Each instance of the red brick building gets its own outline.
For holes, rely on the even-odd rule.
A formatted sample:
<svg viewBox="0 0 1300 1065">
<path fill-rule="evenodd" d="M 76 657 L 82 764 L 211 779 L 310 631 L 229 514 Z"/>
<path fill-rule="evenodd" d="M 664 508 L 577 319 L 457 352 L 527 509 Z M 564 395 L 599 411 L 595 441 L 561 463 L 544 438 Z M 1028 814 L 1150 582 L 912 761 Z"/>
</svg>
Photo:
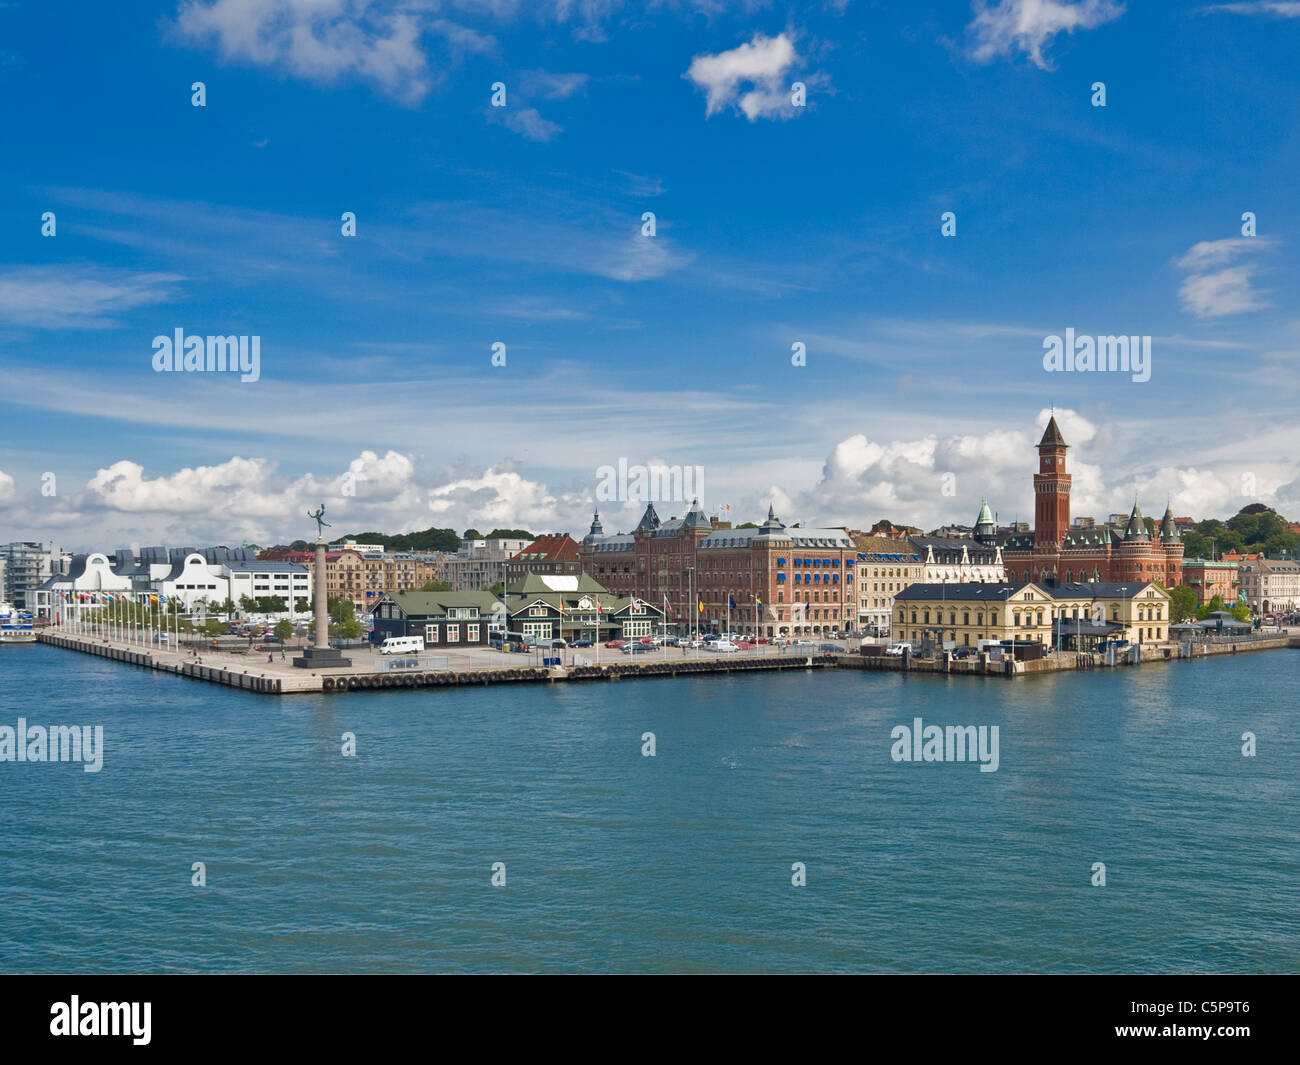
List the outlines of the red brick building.
<svg viewBox="0 0 1300 1065">
<path fill-rule="evenodd" d="M 855 543 L 844 529 L 785 527 L 770 508 L 767 520 L 759 527 L 738 529 L 705 515 L 696 500 L 684 517 L 661 521 L 651 502 L 633 532 L 605 535 L 598 513 L 579 550 L 582 569 L 615 594 L 639 596 L 662 609 L 666 600 L 668 623 L 684 634 L 695 624 L 704 632 L 724 629 L 772 637 L 815 634 L 854 627 L 858 608 L 854 580 L 857 555 Z"/>
<path fill-rule="evenodd" d="M 1158 582 L 1168 589 L 1183 583 L 1182 562 L 1184 548 L 1172 512 L 1168 507 L 1154 535 L 1149 533 L 1135 500 L 1126 528 L 1104 527 L 1070 529 L 1071 477 L 1067 470 L 1066 453 L 1069 449 L 1053 416 L 1037 446 L 1040 468 L 1033 478 L 1035 491 L 1035 528 L 1031 534 L 1014 534 L 1004 539 L 1002 555 L 1008 581 L 1047 584 L 1057 582 Z"/>
<path fill-rule="evenodd" d="M 523 548 L 506 563 L 507 583 L 512 584 L 531 574 L 548 575 L 578 575 L 581 571 L 578 542 L 566 533 L 539 537 Z"/>
</svg>

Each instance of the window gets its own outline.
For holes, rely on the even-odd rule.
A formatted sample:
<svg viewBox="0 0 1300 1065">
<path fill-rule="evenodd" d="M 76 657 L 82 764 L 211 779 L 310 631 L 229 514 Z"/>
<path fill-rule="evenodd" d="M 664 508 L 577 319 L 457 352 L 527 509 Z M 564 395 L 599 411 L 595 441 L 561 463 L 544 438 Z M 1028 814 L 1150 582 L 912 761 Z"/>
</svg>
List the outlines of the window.
<svg viewBox="0 0 1300 1065">
<path fill-rule="evenodd" d="M 466 638 L 468 642 L 477 642 L 480 638 L 480 626 L 477 624 L 466 625 Z"/>
<path fill-rule="evenodd" d="M 427 624 L 424 629 L 424 639 L 426 644 L 437 644 L 439 641 L 439 631 L 436 624 Z"/>
<path fill-rule="evenodd" d="M 448 624 L 446 630 L 447 643 L 456 643 L 460 642 L 460 625 Z"/>
</svg>

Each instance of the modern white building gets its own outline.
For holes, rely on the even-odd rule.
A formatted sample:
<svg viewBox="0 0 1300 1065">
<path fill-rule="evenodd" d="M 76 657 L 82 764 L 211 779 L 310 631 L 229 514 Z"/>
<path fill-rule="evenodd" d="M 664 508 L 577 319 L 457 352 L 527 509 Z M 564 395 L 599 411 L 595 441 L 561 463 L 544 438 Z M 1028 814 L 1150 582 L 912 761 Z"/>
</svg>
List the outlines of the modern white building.
<svg viewBox="0 0 1300 1065">
<path fill-rule="evenodd" d="M 184 610 L 214 612 L 229 598 L 238 608 L 242 598 L 280 597 L 292 614 L 310 614 L 312 588 L 310 571 L 303 565 L 288 561 L 260 562 L 245 549 L 171 549 L 158 547 L 141 549 L 138 555 L 129 549 L 119 549 L 112 558 L 102 552 L 73 556 L 65 572 L 48 578 L 33 594 L 35 601 L 32 608 L 35 614 L 51 620 L 61 609 L 72 617 L 84 610 L 123 599 L 139 602 L 179 602 Z"/>
<path fill-rule="evenodd" d="M 442 579 L 451 584 L 454 591 L 477 591 L 489 588 L 495 583 L 503 581 L 506 575 L 506 564 L 532 541 L 520 539 L 495 538 L 482 540 L 463 540 L 456 555 L 445 557 L 441 563 Z"/>
<path fill-rule="evenodd" d="M 132 597 L 134 590 L 131 576 L 118 574 L 108 556 L 102 553 L 91 553 L 84 555 L 74 555 L 65 572 L 49 578 L 31 593 L 29 608 L 35 616 L 51 619 L 61 611 L 67 616 L 77 616 L 82 610 L 94 608 L 122 597 Z"/>
<path fill-rule="evenodd" d="M 274 597 L 283 599 L 291 615 L 310 614 L 312 593 L 311 574 L 305 565 L 282 561 L 232 561 L 222 565 L 223 576 L 228 583 L 230 598 L 238 605 L 244 597 L 252 599 Z"/>
</svg>

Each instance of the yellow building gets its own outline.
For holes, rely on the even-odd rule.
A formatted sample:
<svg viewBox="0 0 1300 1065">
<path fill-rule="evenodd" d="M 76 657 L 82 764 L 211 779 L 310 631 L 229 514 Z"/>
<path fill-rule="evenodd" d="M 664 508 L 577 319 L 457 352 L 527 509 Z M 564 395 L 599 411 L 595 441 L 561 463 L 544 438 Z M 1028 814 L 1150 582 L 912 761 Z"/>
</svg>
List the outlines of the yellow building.
<svg viewBox="0 0 1300 1065">
<path fill-rule="evenodd" d="M 940 646 L 979 648 L 983 643 L 1011 640 L 1055 646 L 1059 639 L 1072 642 L 1069 621 L 1079 622 L 1078 631 L 1083 635 L 1083 623 L 1093 623 L 1088 636 L 1096 638 L 1099 623 L 1104 626 L 1106 638 L 1145 644 L 1165 642 L 1168 637 L 1170 595 L 1156 584 L 1092 583 L 1050 585 L 1002 583 L 914 584 L 896 594 L 891 639 L 909 642 L 916 648 L 927 636 Z"/>
</svg>

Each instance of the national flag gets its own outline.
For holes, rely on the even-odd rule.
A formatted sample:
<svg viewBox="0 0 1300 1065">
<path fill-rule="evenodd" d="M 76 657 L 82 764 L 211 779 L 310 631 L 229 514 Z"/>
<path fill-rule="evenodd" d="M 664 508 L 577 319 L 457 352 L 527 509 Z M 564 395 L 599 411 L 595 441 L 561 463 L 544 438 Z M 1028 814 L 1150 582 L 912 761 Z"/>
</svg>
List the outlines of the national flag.
<svg viewBox="0 0 1300 1065">
<path fill-rule="evenodd" d="M 737 605 L 735 601 L 733 596 L 728 595 L 728 605 L 730 609 L 736 609 Z"/>
</svg>

